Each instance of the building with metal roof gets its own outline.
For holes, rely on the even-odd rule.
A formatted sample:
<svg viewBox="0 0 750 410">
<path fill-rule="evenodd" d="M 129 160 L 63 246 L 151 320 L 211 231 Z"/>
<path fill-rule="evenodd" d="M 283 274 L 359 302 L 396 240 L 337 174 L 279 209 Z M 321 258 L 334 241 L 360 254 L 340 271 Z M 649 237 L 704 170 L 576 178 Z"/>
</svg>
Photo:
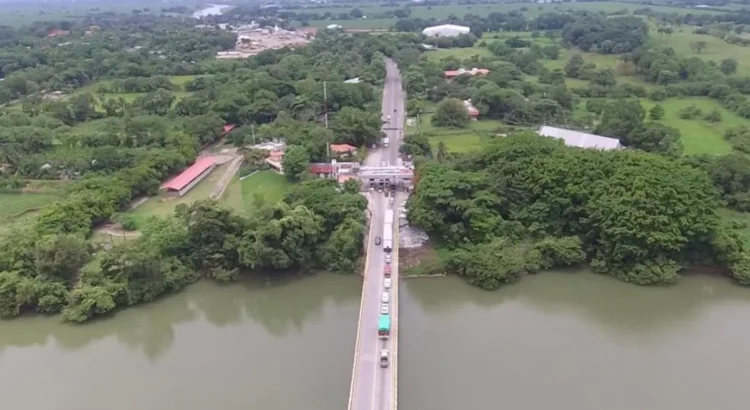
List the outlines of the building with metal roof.
<svg viewBox="0 0 750 410">
<path fill-rule="evenodd" d="M 216 161 L 214 157 L 204 157 L 198 159 L 194 164 L 180 174 L 164 183 L 159 187 L 163 190 L 176 194 L 181 197 L 196 185 L 203 179 L 212 172 L 216 165 Z"/>
<path fill-rule="evenodd" d="M 576 131 L 547 126 L 542 126 L 537 133 L 542 136 L 553 138 L 562 139 L 567 146 L 571 146 L 583 148 L 607 150 L 619 149 L 623 147 L 618 139 L 612 138 Z"/>
<path fill-rule="evenodd" d="M 470 34 L 470 29 L 469 27 L 450 24 L 441 25 L 430 27 L 428 27 L 423 30 L 423 34 L 430 37 L 455 37 L 464 34 Z"/>
</svg>

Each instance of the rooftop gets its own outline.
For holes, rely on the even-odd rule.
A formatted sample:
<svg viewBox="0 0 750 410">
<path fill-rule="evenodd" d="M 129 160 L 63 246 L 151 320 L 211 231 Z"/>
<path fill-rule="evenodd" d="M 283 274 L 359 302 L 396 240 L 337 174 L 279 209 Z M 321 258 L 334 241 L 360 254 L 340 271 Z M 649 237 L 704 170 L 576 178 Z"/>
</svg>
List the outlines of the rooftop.
<svg viewBox="0 0 750 410">
<path fill-rule="evenodd" d="M 462 68 L 458 70 L 450 70 L 444 72 L 444 76 L 449 78 L 454 77 L 461 75 L 472 75 L 470 76 L 479 75 L 486 75 L 490 73 L 490 70 L 482 68 L 474 68 L 467 70 Z"/>
<path fill-rule="evenodd" d="M 345 153 L 350 153 L 356 150 L 356 147 L 353 146 L 348 144 L 332 144 L 331 143 L 330 148 L 333 152 L 340 154 Z"/>
<path fill-rule="evenodd" d="M 161 189 L 181 190 L 193 181 L 193 180 L 215 164 L 215 157 L 204 157 L 198 159 L 194 164 L 180 174 L 161 185 Z"/>
<path fill-rule="evenodd" d="M 451 24 L 442 24 L 444 25 L 440 25 L 428 27 L 423 30 L 425 30 L 430 31 L 443 29 L 447 29 L 463 31 L 469 31 L 470 27 Z"/>
<path fill-rule="evenodd" d="M 612 138 L 576 131 L 547 126 L 542 126 L 537 133 L 542 136 L 560 139 L 564 141 L 565 145 L 583 148 L 587 148 L 607 150 L 617 149 L 622 147 L 618 139 Z"/>
</svg>

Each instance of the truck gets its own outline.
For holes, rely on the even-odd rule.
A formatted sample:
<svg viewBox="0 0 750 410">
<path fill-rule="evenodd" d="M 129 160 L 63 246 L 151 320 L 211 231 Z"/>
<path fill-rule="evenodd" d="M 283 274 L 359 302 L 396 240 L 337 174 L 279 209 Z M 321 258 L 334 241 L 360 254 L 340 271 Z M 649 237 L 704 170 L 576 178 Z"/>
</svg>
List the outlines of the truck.
<svg viewBox="0 0 750 410">
<path fill-rule="evenodd" d="M 385 217 L 384 222 L 385 220 L 385 224 L 390 224 L 392 225 L 394 221 L 394 212 L 392 209 L 388 209 L 385 213 Z"/>
<path fill-rule="evenodd" d="M 384 223 L 383 240 L 383 248 L 385 252 L 391 252 L 392 248 L 393 238 L 393 231 L 392 224 L 388 223 Z"/>
<path fill-rule="evenodd" d="M 388 137 L 384 137 L 383 140 L 383 145 L 384 147 L 388 147 L 389 145 L 389 139 Z"/>
<path fill-rule="evenodd" d="M 378 333 L 378 337 L 382 339 L 387 339 L 390 334 L 391 322 L 389 314 L 384 314 L 379 317 Z"/>
</svg>

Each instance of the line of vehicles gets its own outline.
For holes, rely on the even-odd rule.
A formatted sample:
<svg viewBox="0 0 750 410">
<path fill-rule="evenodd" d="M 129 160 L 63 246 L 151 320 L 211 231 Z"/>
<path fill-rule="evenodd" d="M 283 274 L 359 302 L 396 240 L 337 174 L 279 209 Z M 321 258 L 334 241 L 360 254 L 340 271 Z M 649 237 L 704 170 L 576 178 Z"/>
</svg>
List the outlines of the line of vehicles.
<svg viewBox="0 0 750 410">
<path fill-rule="evenodd" d="M 391 270 L 391 254 L 393 243 L 393 231 L 394 211 L 388 208 L 385 215 L 385 221 L 383 227 L 383 240 L 382 240 L 385 262 L 383 285 L 383 291 L 381 295 L 381 300 L 380 315 L 378 323 L 378 338 L 389 340 L 391 327 L 390 304 L 390 295 L 389 291 L 392 285 Z M 388 349 L 381 349 L 379 362 L 381 367 L 387 367 L 389 364 L 389 356 Z M 376 245 L 380 245 L 380 237 L 376 237 Z"/>
</svg>

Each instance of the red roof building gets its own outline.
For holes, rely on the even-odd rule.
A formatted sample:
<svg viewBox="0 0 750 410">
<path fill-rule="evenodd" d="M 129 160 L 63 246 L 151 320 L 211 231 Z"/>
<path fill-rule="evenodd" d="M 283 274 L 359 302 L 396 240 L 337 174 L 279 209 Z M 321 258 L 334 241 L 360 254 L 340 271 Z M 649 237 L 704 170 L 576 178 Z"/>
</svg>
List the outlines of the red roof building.
<svg viewBox="0 0 750 410">
<path fill-rule="evenodd" d="M 237 126 L 234 124 L 227 124 L 223 126 L 223 132 L 222 136 L 224 136 L 226 135 L 233 130 Z"/>
<path fill-rule="evenodd" d="M 333 164 L 327 163 L 313 163 L 309 165 L 308 171 L 312 174 L 317 175 L 323 177 L 334 173 L 334 168 Z"/>
<path fill-rule="evenodd" d="M 480 114 L 479 110 L 474 106 L 473 105 L 471 99 L 469 99 L 464 101 L 464 104 L 467 110 L 469 115 L 473 120 L 477 120 Z"/>
<path fill-rule="evenodd" d="M 348 144 L 331 144 L 330 147 L 331 151 L 332 151 L 337 154 L 350 154 L 355 152 L 357 148 L 353 146 Z"/>
<path fill-rule="evenodd" d="M 479 75 L 486 75 L 490 73 L 490 70 L 486 69 L 482 69 L 472 68 L 471 70 L 467 70 L 463 69 L 446 71 L 444 72 L 444 76 L 448 79 L 452 79 L 459 76 L 464 75 L 468 75 L 472 76 Z"/>
<path fill-rule="evenodd" d="M 214 157 L 204 157 L 198 159 L 194 164 L 180 174 L 164 183 L 161 185 L 161 189 L 182 196 L 195 186 L 199 182 L 207 176 L 215 167 L 216 163 Z"/>
<path fill-rule="evenodd" d="M 47 36 L 48 38 L 61 37 L 67 36 L 71 33 L 68 31 L 57 29 L 50 29 L 48 32 Z"/>
</svg>

